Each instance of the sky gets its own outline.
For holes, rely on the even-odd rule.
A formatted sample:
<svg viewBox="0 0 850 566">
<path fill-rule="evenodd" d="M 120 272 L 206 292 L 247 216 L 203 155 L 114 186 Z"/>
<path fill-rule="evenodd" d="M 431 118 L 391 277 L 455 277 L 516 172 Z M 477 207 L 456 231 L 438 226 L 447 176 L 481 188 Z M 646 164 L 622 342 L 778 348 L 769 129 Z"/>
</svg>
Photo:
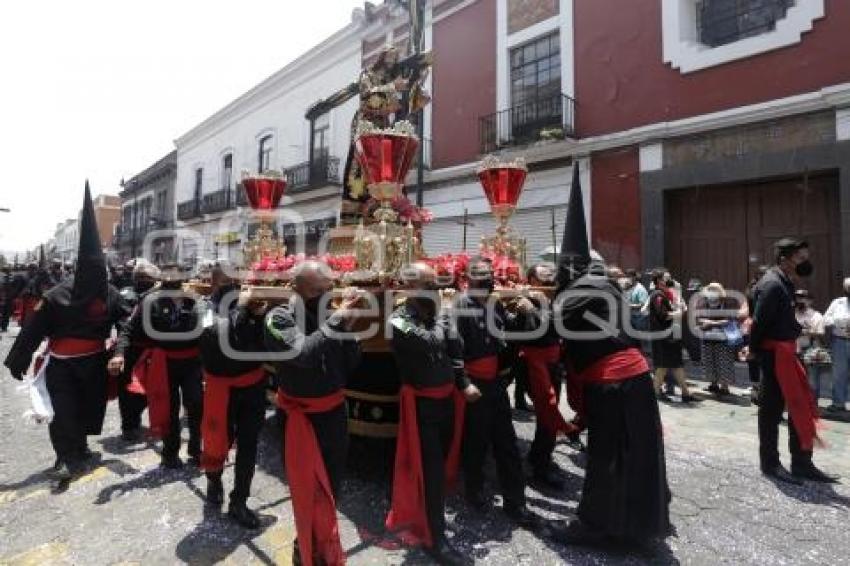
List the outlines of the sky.
<svg viewBox="0 0 850 566">
<path fill-rule="evenodd" d="M 79 214 L 85 180 L 89 178 L 93 194 L 118 194 L 120 180 L 137 174 L 174 149 L 173 140 L 350 22 L 352 9 L 363 6 L 363 0 L 156 0 L 134 1 L 98 0 L 28 0 L 4 3 L 0 27 L 0 166 L 5 172 L 0 183 L 0 208 L 11 208 L 11 213 L 0 212 L 0 251 L 24 251 L 50 239 L 58 222 Z"/>
</svg>

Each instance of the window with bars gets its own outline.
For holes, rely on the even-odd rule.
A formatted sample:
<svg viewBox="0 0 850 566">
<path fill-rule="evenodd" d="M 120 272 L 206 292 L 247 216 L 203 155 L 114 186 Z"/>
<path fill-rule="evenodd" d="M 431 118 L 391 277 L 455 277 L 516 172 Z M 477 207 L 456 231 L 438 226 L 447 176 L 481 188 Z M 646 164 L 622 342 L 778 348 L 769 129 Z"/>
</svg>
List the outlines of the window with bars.
<svg viewBox="0 0 850 566">
<path fill-rule="evenodd" d="M 258 172 L 261 173 L 271 169 L 271 156 L 273 148 L 273 136 L 269 134 L 260 139 L 258 150 Z"/>
<path fill-rule="evenodd" d="M 559 97 L 561 93 L 561 59 L 559 37 L 559 33 L 555 32 L 526 44 L 512 49 L 510 53 L 511 77 L 511 106 L 516 106 L 545 99 Z"/>
<path fill-rule="evenodd" d="M 326 159 L 329 152 L 329 133 L 330 125 L 329 114 L 326 113 L 316 118 L 313 122 L 311 136 L 313 151 L 313 157 L 314 161 Z"/>
<path fill-rule="evenodd" d="M 194 198 L 197 203 L 201 200 L 203 188 L 203 168 L 197 168 L 195 172 L 195 177 Z"/>
<path fill-rule="evenodd" d="M 697 27 L 700 43 L 710 47 L 717 47 L 776 30 L 776 23 L 785 18 L 789 9 L 795 5 L 795 0 L 697 0 Z"/>
<path fill-rule="evenodd" d="M 233 158 L 232 154 L 226 154 L 223 158 L 222 162 L 221 189 L 227 190 L 231 188 L 232 180 L 232 168 Z"/>
</svg>

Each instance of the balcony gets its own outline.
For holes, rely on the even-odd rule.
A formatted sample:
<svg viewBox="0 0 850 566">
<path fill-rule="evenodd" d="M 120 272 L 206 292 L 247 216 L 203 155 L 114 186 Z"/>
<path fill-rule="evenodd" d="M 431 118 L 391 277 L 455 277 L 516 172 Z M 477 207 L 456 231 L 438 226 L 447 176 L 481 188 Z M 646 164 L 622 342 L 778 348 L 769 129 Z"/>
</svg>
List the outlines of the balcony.
<svg viewBox="0 0 850 566">
<path fill-rule="evenodd" d="M 203 195 L 202 202 L 202 213 L 209 214 L 221 212 L 236 208 L 236 201 L 235 190 L 228 189 L 224 189 L 208 194 Z"/>
<path fill-rule="evenodd" d="M 562 94 L 555 96 L 531 100 L 502 111 L 480 118 L 479 128 L 481 153 L 485 154 L 507 147 L 525 145 L 540 141 L 563 139 L 573 137 L 575 132 L 575 100 Z"/>
<path fill-rule="evenodd" d="M 199 218 L 202 210 L 201 205 L 202 204 L 200 199 L 194 199 L 177 204 L 177 219 L 183 221 Z"/>
<path fill-rule="evenodd" d="M 332 156 L 323 156 L 311 162 L 305 162 L 285 170 L 288 187 L 287 192 L 299 192 L 315 188 L 331 185 L 339 185 L 341 182 L 340 159 Z"/>
</svg>

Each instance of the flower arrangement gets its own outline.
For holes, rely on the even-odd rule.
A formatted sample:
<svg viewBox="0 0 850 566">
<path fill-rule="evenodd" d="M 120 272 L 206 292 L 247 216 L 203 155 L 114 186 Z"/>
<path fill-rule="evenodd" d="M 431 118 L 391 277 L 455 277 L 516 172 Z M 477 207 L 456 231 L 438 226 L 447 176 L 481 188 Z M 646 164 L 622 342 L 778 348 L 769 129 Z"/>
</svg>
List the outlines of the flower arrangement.
<svg viewBox="0 0 850 566">
<path fill-rule="evenodd" d="M 447 253 L 423 260 L 433 268 L 438 277 L 438 283 L 443 286 L 450 286 L 462 289 L 468 287 L 468 270 L 470 260 L 473 256 L 467 253 L 455 254 Z M 495 282 L 502 287 L 513 287 L 523 282 L 523 275 L 519 264 L 514 260 L 506 256 L 487 253 L 480 255 L 492 261 Z"/>
</svg>

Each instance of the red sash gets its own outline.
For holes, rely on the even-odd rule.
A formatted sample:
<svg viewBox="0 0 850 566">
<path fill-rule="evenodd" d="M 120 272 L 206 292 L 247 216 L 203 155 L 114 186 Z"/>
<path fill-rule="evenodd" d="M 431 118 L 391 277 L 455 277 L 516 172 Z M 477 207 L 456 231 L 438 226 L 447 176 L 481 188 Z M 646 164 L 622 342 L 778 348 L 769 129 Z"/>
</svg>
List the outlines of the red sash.
<svg viewBox="0 0 850 566">
<path fill-rule="evenodd" d="M 228 413 L 230 394 L 232 388 L 244 388 L 252 386 L 263 380 L 266 374 L 261 366 L 252 371 L 238 376 L 230 377 L 217 376 L 207 372 L 203 372 L 205 383 L 203 405 L 203 415 L 201 433 L 203 444 L 201 460 L 201 468 L 208 472 L 217 472 L 222 470 L 230 448 Z"/>
<path fill-rule="evenodd" d="M 455 407 L 455 416 L 451 446 L 445 462 L 445 480 L 447 489 L 453 489 L 457 477 L 466 400 L 451 381 L 443 386 L 423 389 L 417 389 L 410 385 L 402 385 L 400 392 L 400 414 L 395 461 L 391 507 L 385 523 L 387 530 L 396 531 L 405 544 L 433 546 L 433 538 L 428 525 L 421 446 L 416 409 L 416 398 L 443 399 L 453 396 Z"/>
<path fill-rule="evenodd" d="M 96 339 L 87 339 L 71 337 L 51 338 L 48 343 L 48 349 L 51 353 L 61 357 L 82 357 L 99 353 L 105 351 L 105 341 Z"/>
<path fill-rule="evenodd" d="M 567 422 L 561 414 L 558 407 L 558 400 L 551 379 L 549 366 L 558 363 L 562 351 L 557 343 L 545 348 L 527 346 L 521 347 L 521 354 L 525 359 L 528 370 L 529 392 L 531 396 L 537 420 L 543 429 L 554 436 L 561 434 L 571 434 L 577 431 L 577 426 Z"/>
<path fill-rule="evenodd" d="M 181 350 L 168 350 L 157 347 L 145 349 L 134 366 L 131 373 L 131 382 L 126 389 L 131 392 L 147 395 L 151 437 L 164 438 L 170 432 L 170 410 L 171 404 L 167 362 L 170 359 L 190 359 L 199 357 L 199 351 L 197 347 L 193 347 Z"/>
<path fill-rule="evenodd" d="M 579 426 L 583 427 L 586 415 L 584 403 L 584 385 L 588 383 L 597 384 L 615 383 L 642 376 L 649 372 L 649 366 L 645 358 L 637 348 L 629 348 L 614 353 L 602 358 L 581 372 L 576 374 L 570 371 L 570 376 L 574 382 L 574 387 L 568 387 L 568 400 L 570 405 L 577 414 L 577 419 Z"/>
<path fill-rule="evenodd" d="M 498 377 L 499 370 L 498 357 L 494 355 L 464 362 L 466 371 L 470 377 L 477 379 L 490 381 Z"/>
<path fill-rule="evenodd" d="M 328 412 L 344 402 L 344 395 L 342 391 L 320 398 L 291 397 L 278 390 L 277 401 L 279 406 L 287 412 L 285 432 L 285 466 L 290 488 L 302 565 L 313 566 L 314 542 L 316 546 L 315 554 L 330 566 L 345 564 L 345 556 L 340 543 L 334 496 L 312 424 L 306 414 Z"/>
<path fill-rule="evenodd" d="M 27 296 L 21 299 L 20 315 L 18 320 L 21 327 L 23 327 L 34 313 L 37 305 L 40 299 L 31 296 Z"/>
<path fill-rule="evenodd" d="M 818 436 L 817 432 L 819 416 L 816 402 L 809 385 L 806 371 L 796 354 L 796 344 L 794 340 L 785 341 L 765 340 L 762 344 L 762 349 L 773 352 L 775 361 L 775 374 L 787 407 L 790 418 L 797 433 L 801 449 L 805 451 L 812 451 L 815 443 L 823 447 L 823 442 Z"/>
</svg>

